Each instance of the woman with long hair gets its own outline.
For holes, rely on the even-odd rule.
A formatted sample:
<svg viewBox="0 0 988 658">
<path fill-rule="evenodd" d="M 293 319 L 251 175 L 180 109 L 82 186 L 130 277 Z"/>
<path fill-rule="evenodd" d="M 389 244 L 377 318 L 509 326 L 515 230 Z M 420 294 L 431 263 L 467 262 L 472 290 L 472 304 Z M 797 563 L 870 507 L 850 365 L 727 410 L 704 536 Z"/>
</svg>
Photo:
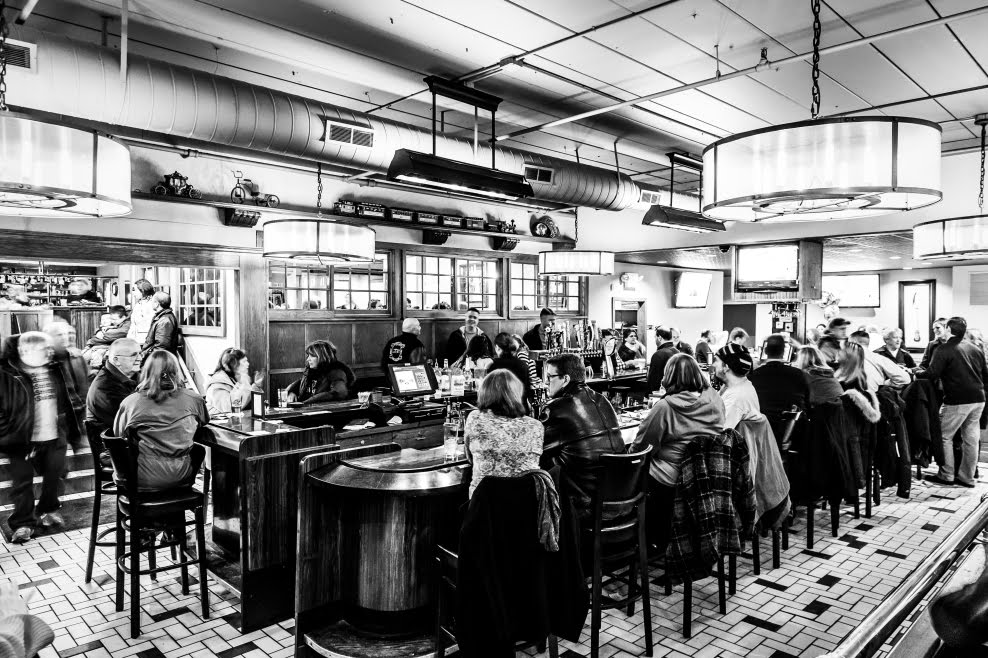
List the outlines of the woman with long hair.
<svg viewBox="0 0 988 658">
<path fill-rule="evenodd" d="M 488 370 L 493 362 L 493 347 L 489 338 L 485 335 L 481 334 L 472 338 L 467 348 L 464 366 L 467 370 L 481 369 Z"/>
<path fill-rule="evenodd" d="M 525 345 L 509 333 L 501 332 L 494 338 L 494 347 L 495 357 L 488 371 L 488 375 L 495 370 L 504 369 L 513 373 L 521 382 L 524 388 L 523 399 L 527 402 L 532 399 L 532 387 L 528 368 L 525 362 L 518 357 L 520 346 Z"/>
<path fill-rule="evenodd" d="M 301 378 L 290 385 L 288 389 L 288 401 L 308 404 L 347 399 L 356 380 L 355 375 L 349 367 L 337 359 L 337 350 L 334 344 L 325 340 L 317 340 L 308 344 L 305 349 L 305 368 Z"/>
<path fill-rule="evenodd" d="M 835 375 L 844 390 L 843 397 L 850 399 L 860 414 L 862 420 L 875 424 L 880 418 L 880 407 L 876 395 L 868 390 L 867 377 L 864 368 L 865 359 L 864 348 L 860 345 L 852 341 L 848 341 L 838 354 L 838 368 Z"/>
<path fill-rule="evenodd" d="M 470 497 L 482 479 L 487 476 L 511 477 L 539 468 L 539 461 L 543 450 L 544 428 L 541 422 L 527 415 L 527 406 L 523 398 L 523 385 L 517 376 L 507 370 L 495 370 L 482 380 L 478 394 L 477 410 L 471 412 L 466 420 L 464 432 L 467 459 L 473 464 L 473 472 L 469 492 Z"/>
<path fill-rule="evenodd" d="M 263 376 L 261 372 L 257 373 L 252 384 L 249 375 L 250 364 L 246 354 L 242 350 L 231 347 L 224 350 L 219 359 L 216 368 L 209 378 L 206 391 L 206 399 L 207 409 L 210 414 L 231 413 L 235 402 L 239 408 L 248 407 L 251 399 L 252 391 L 259 386 Z"/>
<path fill-rule="evenodd" d="M 701 436 L 718 435 L 723 431 L 726 418 L 725 407 L 720 395 L 712 388 L 692 355 L 678 353 L 672 356 L 666 364 L 661 382 L 666 395 L 657 402 L 639 427 L 633 450 L 641 450 L 646 442 L 652 446 L 649 468 L 649 484 L 648 525 L 651 542 L 663 547 L 669 541 L 675 488 L 680 472 L 680 463 L 688 445 Z"/>
<path fill-rule="evenodd" d="M 153 306 L 153 296 L 155 292 L 154 286 L 146 279 L 141 278 L 134 282 L 131 287 L 131 325 L 126 337 L 137 341 L 139 345 L 143 345 L 145 341 L 155 314 Z"/>
<path fill-rule="evenodd" d="M 816 346 L 807 344 L 802 346 L 797 350 L 794 365 L 805 373 L 808 381 L 810 393 L 810 406 L 813 407 L 823 403 L 837 401 L 843 392 L 843 388 L 835 377 L 833 369 L 828 365 L 822 352 Z"/>
<path fill-rule="evenodd" d="M 196 475 L 190 456 L 196 430 L 210 422 L 203 398 L 187 388 L 177 358 L 168 351 L 159 350 L 150 354 L 141 370 L 137 390 L 123 400 L 114 422 L 114 435 L 123 437 L 130 428 L 136 429 L 138 438 L 138 486 L 141 491 L 157 491 L 191 484 Z"/>
<path fill-rule="evenodd" d="M 517 334 L 510 335 L 515 341 L 518 347 L 516 352 L 516 356 L 527 368 L 529 375 L 529 385 L 533 388 L 541 388 L 542 382 L 537 373 L 535 362 L 531 357 L 530 351 L 528 347 L 521 336 Z"/>
</svg>

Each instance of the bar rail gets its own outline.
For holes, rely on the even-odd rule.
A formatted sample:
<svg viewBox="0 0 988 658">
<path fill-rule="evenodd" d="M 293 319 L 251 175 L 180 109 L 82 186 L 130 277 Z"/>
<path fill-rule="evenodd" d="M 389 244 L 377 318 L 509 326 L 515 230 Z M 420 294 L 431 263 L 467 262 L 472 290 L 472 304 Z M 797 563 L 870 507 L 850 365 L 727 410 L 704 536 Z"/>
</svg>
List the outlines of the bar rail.
<svg viewBox="0 0 988 658">
<path fill-rule="evenodd" d="M 851 632 L 832 652 L 826 654 L 821 658 L 871 658 L 936 585 L 949 569 L 973 543 L 979 534 L 988 527 L 988 494 L 984 494 L 979 505 L 968 518 L 964 521 L 931 553 L 929 557 L 905 578 L 902 583 Z"/>
</svg>

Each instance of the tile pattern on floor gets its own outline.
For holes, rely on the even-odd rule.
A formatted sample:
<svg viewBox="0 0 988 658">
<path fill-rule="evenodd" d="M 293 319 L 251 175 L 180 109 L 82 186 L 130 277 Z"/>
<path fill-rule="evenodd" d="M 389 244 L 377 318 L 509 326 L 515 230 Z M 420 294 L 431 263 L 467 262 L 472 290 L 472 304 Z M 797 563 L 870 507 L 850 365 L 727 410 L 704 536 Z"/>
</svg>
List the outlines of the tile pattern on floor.
<svg viewBox="0 0 988 658">
<path fill-rule="evenodd" d="M 662 585 L 651 586 L 655 657 L 682 658 L 818 656 L 830 650 L 912 571 L 977 505 L 988 484 L 980 481 L 975 489 L 948 488 L 914 480 L 911 500 L 896 499 L 889 488 L 870 519 L 853 519 L 849 506 L 842 509 L 839 537 L 830 537 L 828 512 L 817 512 L 815 550 L 805 550 L 805 513 L 802 509 L 780 569 L 771 569 L 771 540 L 762 539 L 762 573 L 755 577 L 749 559 L 738 559 L 738 592 L 728 598 L 728 615 L 717 612 L 717 587 L 713 578 L 694 584 L 693 638 L 681 637 L 682 586 L 666 597 Z M 210 620 L 201 620 L 196 586 L 187 597 L 181 594 L 177 571 L 160 574 L 157 584 L 142 578 L 142 637 L 130 640 L 128 613 L 115 611 L 111 551 L 98 549 L 93 583 L 83 585 L 88 529 L 35 539 L 21 546 L 0 544 L 0 577 L 16 579 L 33 612 L 50 624 L 56 633 L 54 644 L 41 652 L 41 658 L 77 656 L 97 658 L 208 657 L 283 658 L 294 655 L 292 620 L 244 635 L 235 630 L 239 599 L 222 584 L 210 578 Z M 644 655 L 644 625 L 640 604 L 631 618 L 616 610 L 605 611 L 600 638 L 600 658 L 621 658 Z M 560 641 L 562 658 L 579 658 L 590 653 L 589 619 L 579 642 Z M 982 464 L 980 472 L 988 474 L 988 465 Z M 519 655 L 535 655 L 532 648 Z"/>
</svg>

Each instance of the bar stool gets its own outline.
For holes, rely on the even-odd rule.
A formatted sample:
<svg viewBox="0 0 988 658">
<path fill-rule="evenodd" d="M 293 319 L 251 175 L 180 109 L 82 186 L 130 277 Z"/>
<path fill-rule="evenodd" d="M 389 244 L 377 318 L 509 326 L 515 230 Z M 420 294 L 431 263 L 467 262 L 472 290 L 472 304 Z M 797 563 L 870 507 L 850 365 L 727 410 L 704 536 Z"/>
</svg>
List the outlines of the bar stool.
<svg viewBox="0 0 988 658">
<path fill-rule="evenodd" d="M 103 494 L 116 496 L 117 488 L 113 480 L 113 469 L 104 466 L 99 459 L 103 448 L 103 443 L 100 436 L 104 429 L 102 424 L 95 421 L 85 420 L 85 426 L 93 463 L 94 483 L 94 496 L 89 544 L 87 558 L 85 577 L 85 583 L 91 582 L 95 556 L 96 547 L 116 547 L 116 541 L 104 540 L 109 534 L 117 532 L 115 526 L 99 531 L 99 524 Z"/>
<path fill-rule="evenodd" d="M 203 491 L 199 492 L 189 485 L 157 492 L 140 492 L 138 477 L 138 448 L 139 438 L 131 429 L 126 438 L 113 437 L 104 432 L 101 437 L 110 452 L 117 489 L 116 561 L 117 565 L 116 610 L 123 611 L 124 573 L 130 574 L 131 622 L 131 638 L 140 636 L 140 576 L 181 568 L 182 594 L 189 594 L 188 564 L 198 565 L 202 619 L 209 619 L 205 537 L 204 532 L 206 502 L 209 485 L 209 471 L 205 471 Z M 156 568 L 153 557 L 154 541 L 148 569 L 140 569 L 140 538 L 142 533 L 149 530 L 155 532 L 166 531 L 166 539 L 158 547 L 179 547 L 181 558 L 170 565 Z M 195 526 L 197 555 L 194 560 L 187 555 L 186 528 L 189 524 Z M 205 461 L 205 447 L 194 443 L 190 455 L 195 472 Z M 125 551 L 125 534 L 129 530 L 131 550 Z M 185 511 L 194 512 L 194 521 L 186 522 Z"/>
</svg>

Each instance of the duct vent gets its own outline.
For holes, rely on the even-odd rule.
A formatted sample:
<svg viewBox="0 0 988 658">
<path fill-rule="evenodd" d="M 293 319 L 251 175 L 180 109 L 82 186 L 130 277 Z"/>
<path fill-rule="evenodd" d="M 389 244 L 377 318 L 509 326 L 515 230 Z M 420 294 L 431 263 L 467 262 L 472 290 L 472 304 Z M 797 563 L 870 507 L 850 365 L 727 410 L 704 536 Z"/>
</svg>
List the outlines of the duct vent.
<svg viewBox="0 0 988 658">
<path fill-rule="evenodd" d="M 643 189 L 641 193 L 641 202 L 646 204 L 653 205 L 661 205 L 660 196 L 660 192 L 656 191 L 648 190 Z"/>
<path fill-rule="evenodd" d="M 34 70 L 35 64 L 35 59 L 36 45 L 29 43 L 7 39 L 5 52 L 8 67 L 13 67 Z"/>
<path fill-rule="evenodd" d="M 374 131 L 363 127 L 357 126 L 326 120 L 326 137 L 327 141 L 342 143 L 362 147 L 372 148 L 374 144 Z"/>
<path fill-rule="evenodd" d="M 549 168 L 526 165 L 524 168 L 524 175 L 527 181 L 548 184 L 553 184 L 553 169 Z"/>
</svg>

